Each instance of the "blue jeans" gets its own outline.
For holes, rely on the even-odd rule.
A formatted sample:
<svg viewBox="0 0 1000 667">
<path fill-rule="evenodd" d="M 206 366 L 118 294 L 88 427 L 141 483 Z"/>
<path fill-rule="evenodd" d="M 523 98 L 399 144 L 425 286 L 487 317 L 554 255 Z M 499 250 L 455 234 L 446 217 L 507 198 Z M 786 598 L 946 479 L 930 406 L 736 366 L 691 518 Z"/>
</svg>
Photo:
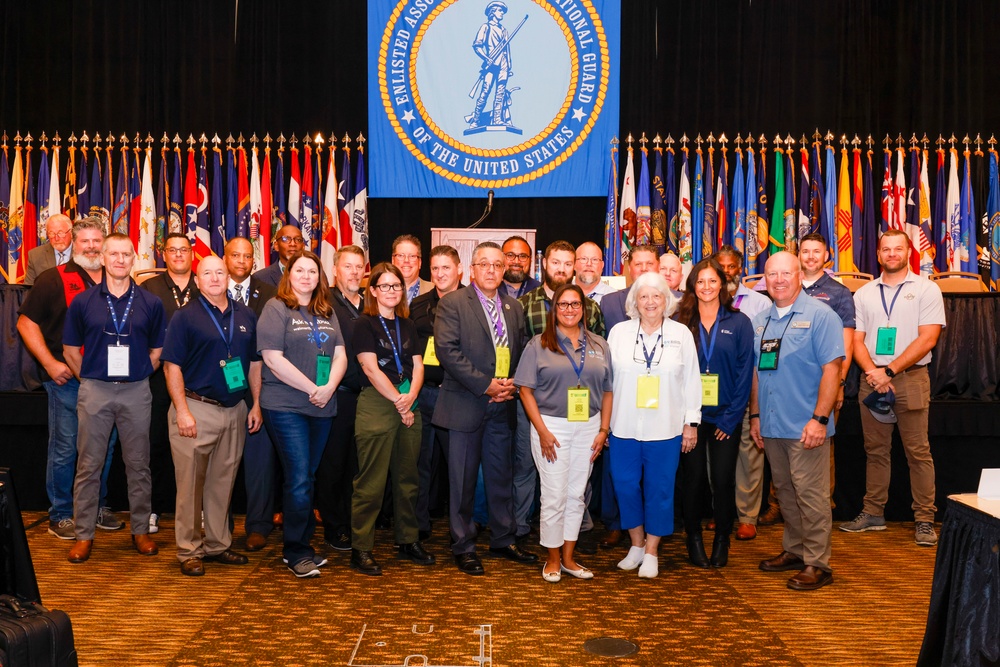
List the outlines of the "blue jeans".
<svg viewBox="0 0 1000 667">
<path fill-rule="evenodd" d="M 284 542 L 283 557 L 292 565 L 306 558 L 313 559 L 315 552 L 310 543 L 315 527 L 313 510 L 314 478 L 332 426 L 333 418 L 312 417 L 296 413 L 262 409 L 264 422 L 284 471 L 283 500 L 284 524 L 283 532 Z"/>
<path fill-rule="evenodd" d="M 56 522 L 73 517 L 73 488 L 76 471 L 78 426 L 77 405 L 80 382 L 74 378 L 61 386 L 50 380 L 42 384 L 47 392 L 49 433 L 46 472 L 46 491 L 51 504 L 49 511 L 49 519 Z M 106 458 L 101 477 L 99 507 L 105 507 L 107 494 L 107 480 L 113 456 L 113 446 L 118 432 L 113 431 L 110 439 Z"/>
</svg>

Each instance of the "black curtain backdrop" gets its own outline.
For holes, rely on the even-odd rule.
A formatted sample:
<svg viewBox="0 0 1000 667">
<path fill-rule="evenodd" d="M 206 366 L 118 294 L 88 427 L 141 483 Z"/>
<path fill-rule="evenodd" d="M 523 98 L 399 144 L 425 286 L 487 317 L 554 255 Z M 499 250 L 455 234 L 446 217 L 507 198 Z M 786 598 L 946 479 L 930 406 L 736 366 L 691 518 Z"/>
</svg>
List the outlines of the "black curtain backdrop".
<svg viewBox="0 0 1000 667">
<path fill-rule="evenodd" d="M 997 83 L 989 64 L 1000 62 L 996 5 L 986 0 L 851 0 L 804 2 L 752 0 L 622 0 L 621 134 L 680 134 L 737 133 L 810 135 L 817 128 L 839 135 L 957 135 L 1000 132 Z M 355 0 L 252 0 L 36 1 L 8 0 L 0 5 L 0 127 L 10 135 L 59 131 L 64 141 L 73 130 L 133 135 L 244 134 L 367 134 L 366 3 Z M 604 198 L 498 199 L 487 227 L 536 226 L 539 246 L 561 237 L 575 243 L 603 238 Z M 372 199 L 369 206 L 373 257 L 387 256 L 392 237 L 404 232 L 416 233 L 428 243 L 430 226 L 465 226 L 480 217 L 485 201 Z"/>
</svg>

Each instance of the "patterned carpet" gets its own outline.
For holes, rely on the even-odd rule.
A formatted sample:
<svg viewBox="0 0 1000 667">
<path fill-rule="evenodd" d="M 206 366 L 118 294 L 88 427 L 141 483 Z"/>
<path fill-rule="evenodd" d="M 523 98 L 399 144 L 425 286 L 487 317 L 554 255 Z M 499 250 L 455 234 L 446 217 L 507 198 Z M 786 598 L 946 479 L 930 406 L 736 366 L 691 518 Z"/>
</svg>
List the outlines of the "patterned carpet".
<svg viewBox="0 0 1000 667">
<path fill-rule="evenodd" d="M 580 559 L 596 572 L 593 581 L 565 578 L 556 586 L 542 581 L 539 569 L 485 557 L 486 577 L 473 578 L 459 573 L 451 562 L 443 529 L 427 543 L 440 562 L 429 569 L 396 559 L 390 532 L 379 531 L 375 554 L 386 572 L 380 579 L 361 575 L 348 568 L 349 555 L 332 551 L 319 579 L 296 580 L 281 562 L 280 546 L 274 540 L 243 567 L 206 564 L 206 577 L 182 577 L 176 560 L 171 519 L 166 517 L 156 538 L 162 553 L 144 558 L 133 552 L 127 531 L 98 534 L 91 561 L 75 566 L 65 559 L 71 543 L 48 535 L 43 514 L 25 513 L 30 546 L 45 605 L 67 611 L 73 622 L 81 665 L 302 665 L 379 666 L 426 665 L 459 667 L 633 665 L 913 665 L 922 640 L 936 551 L 913 544 L 913 523 L 892 523 L 886 532 L 855 535 L 833 531 L 834 585 L 815 592 L 792 592 L 785 587 L 786 575 L 759 572 L 757 562 L 780 552 L 781 526 L 762 528 L 757 540 L 734 543 L 728 568 L 702 571 L 688 564 L 682 535 L 662 544 L 659 578 L 647 581 L 614 568 L 624 548 Z M 586 652 L 583 642 L 598 637 L 624 638 L 640 645 L 637 653 L 619 659 Z"/>
</svg>

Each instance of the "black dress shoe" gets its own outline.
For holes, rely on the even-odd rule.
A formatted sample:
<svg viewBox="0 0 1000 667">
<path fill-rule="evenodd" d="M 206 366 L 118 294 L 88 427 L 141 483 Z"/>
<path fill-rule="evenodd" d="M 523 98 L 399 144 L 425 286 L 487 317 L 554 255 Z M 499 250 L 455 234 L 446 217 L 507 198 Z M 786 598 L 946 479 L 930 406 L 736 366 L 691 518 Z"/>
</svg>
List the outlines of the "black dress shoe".
<svg viewBox="0 0 1000 667">
<path fill-rule="evenodd" d="M 699 533 L 688 534 L 686 541 L 689 558 L 690 562 L 697 567 L 706 568 L 710 568 L 710 563 L 705 552 L 702 535 Z"/>
<path fill-rule="evenodd" d="M 467 553 L 454 556 L 457 567 L 460 571 L 466 574 L 474 576 L 480 576 L 485 573 L 481 562 L 475 553 Z"/>
<path fill-rule="evenodd" d="M 350 566 L 363 574 L 371 576 L 382 576 L 382 568 L 375 560 L 371 551 L 364 551 L 353 549 L 350 561 Z"/>
<path fill-rule="evenodd" d="M 575 549 L 576 552 L 584 555 L 595 555 L 597 552 L 597 542 L 590 537 L 581 535 L 578 540 Z"/>
<path fill-rule="evenodd" d="M 419 541 L 411 544 L 401 545 L 398 546 L 398 557 L 402 559 L 408 559 L 419 565 L 433 565 L 436 561 L 435 557 L 426 551 Z"/>
<path fill-rule="evenodd" d="M 510 546 L 489 549 L 489 555 L 497 557 L 502 557 L 517 563 L 526 564 L 532 564 L 538 561 L 538 555 L 523 550 L 515 544 L 508 545 Z"/>
<path fill-rule="evenodd" d="M 233 552 L 228 549 L 217 554 L 204 556 L 203 559 L 206 562 L 215 562 L 228 565 L 244 565 L 248 563 L 248 558 L 244 555 Z"/>
<path fill-rule="evenodd" d="M 714 538 L 712 552 L 710 560 L 712 566 L 717 567 L 725 567 L 728 561 L 728 554 L 730 543 L 730 536 L 727 534 L 719 534 L 717 533 Z"/>
<path fill-rule="evenodd" d="M 342 552 L 346 552 L 351 550 L 351 537 L 345 532 L 337 532 L 335 533 L 327 533 L 328 537 L 326 537 L 324 541 L 331 549 Z"/>
<path fill-rule="evenodd" d="M 418 537 L 421 542 L 428 540 L 432 534 L 432 530 L 419 530 Z"/>
</svg>

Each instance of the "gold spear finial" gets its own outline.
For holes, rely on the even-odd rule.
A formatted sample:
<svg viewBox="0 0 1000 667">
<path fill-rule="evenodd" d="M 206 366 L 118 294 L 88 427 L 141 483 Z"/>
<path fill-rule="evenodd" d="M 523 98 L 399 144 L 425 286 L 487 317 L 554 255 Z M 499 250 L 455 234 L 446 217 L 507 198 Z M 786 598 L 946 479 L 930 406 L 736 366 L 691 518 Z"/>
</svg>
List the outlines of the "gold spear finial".
<svg viewBox="0 0 1000 667">
<path fill-rule="evenodd" d="M 640 147 L 642 150 L 646 150 L 646 145 L 649 141 L 646 136 L 645 132 L 642 132 L 641 137 L 638 143 L 640 143 Z"/>
</svg>

